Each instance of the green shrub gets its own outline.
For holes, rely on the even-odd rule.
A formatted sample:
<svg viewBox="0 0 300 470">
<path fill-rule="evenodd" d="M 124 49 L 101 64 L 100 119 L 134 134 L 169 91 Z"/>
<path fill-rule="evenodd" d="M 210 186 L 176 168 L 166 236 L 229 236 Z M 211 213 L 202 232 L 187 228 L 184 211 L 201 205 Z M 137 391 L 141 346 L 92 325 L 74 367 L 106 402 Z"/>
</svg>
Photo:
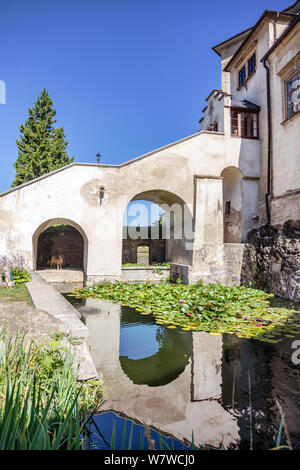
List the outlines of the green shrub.
<svg viewBox="0 0 300 470">
<path fill-rule="evenodd" d="M 32 279 L 30 273 L 25 270 L 26 269 L 21 269 L 13 268 L 12 271 L 13 278 L 15 285 L 19 285 L 30 281 Z"/>
</svg>

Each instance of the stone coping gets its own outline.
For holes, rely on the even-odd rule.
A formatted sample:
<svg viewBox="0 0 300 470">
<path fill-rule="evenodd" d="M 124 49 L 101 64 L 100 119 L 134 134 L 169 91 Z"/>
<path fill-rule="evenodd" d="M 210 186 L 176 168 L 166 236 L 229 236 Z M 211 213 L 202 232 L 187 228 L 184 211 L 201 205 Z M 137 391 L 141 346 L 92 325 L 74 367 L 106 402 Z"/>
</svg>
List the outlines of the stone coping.
<svg viewBox="0 0 300 470">
<path fill-rule="evenodd" d="M 88 344 L 89 330 L 78 317 L 80 316 L 79 312 L 51 285 L 36 272 L 31 272 L 32 280 L 26 284 L 27 289 L 35 307 L 40 310 L 47 312 L 55 321 L 60 320 L 65 328 L 69 330 L 71 336 L 78 339 L 77 344 L 73 346 L 74 359 L 75 367 L 79 365 L 78 380 L 87 380 L 93 378 L 97 378 L 98 374 L 90 352 Z"/>
<path fill-rule="evenodd" d="M 166 271 L 171 269 L 170 267 L 162 266 L 128 266 L 124 266 L 123 268 L 122 266 L 122 271 L 125 270 L 146 270 L 150 271 L 157 270 L 166 270 Z"/>
</svg>

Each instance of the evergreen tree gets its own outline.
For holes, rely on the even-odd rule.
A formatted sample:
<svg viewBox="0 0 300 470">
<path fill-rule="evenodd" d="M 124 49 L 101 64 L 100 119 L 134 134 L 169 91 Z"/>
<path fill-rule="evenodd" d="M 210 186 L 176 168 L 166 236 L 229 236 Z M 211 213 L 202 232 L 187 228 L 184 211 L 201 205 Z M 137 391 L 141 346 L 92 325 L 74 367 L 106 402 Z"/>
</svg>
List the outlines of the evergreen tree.
<svg viewBox="0 0 300 470">
<path fill-rule="evenodd" d="M 56 122 L 55 118 L 56 112 L 53 108 L 53 102 L 45 88 L 43 89 L 40 96 L 34 104 L 32 109 L 29 109 L 29 116 L 24 125 L 22 124 L 19 129 L 21 133 L 20 140 L 17 140 L 18 152 L 18 157 L 14 165 L 16 172 L 16 178 L 12 185 L 14 187 L 69 164 L 73 162 L 74 158 L 69 157 L 66 150 L 68 143 L 65 139 L 64 127 L 56 128 L 52 127 Z"/>
</svg>

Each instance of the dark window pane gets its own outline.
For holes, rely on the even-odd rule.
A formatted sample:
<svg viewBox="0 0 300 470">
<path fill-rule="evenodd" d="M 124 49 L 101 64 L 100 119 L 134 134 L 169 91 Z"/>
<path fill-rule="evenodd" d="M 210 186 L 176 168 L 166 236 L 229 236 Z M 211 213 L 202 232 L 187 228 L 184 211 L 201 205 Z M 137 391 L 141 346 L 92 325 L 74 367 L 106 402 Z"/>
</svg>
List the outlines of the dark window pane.
<svg viewBox="0 0 300 470">
<path fill-rule="evenodd" d="M 256 64 L 256 54 L 253 54 L 249 60 L 248 61 L 248 76 L 250 76 L 255 72 Z"/>
<path fill-rule="evenodd" d="M 240 70 L 239 75 L 239 86 L 241 86 L 244 82 L 246 78 L 246 68 L 245 66 Z"/>
</svg>

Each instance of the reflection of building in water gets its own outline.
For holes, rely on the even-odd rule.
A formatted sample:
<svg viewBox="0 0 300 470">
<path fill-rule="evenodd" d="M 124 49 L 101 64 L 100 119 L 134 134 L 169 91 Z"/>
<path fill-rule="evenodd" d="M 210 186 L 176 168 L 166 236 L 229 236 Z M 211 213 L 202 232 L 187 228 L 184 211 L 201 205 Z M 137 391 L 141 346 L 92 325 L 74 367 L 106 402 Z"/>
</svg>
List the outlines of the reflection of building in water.
<svg viewBox="0 0 300 470">
<path fill-rule="evenodd" d="M 193 333 L 193 366 L 192 389 L 192 400 L 197 401 L 220 398 L 222 394 L 222 335 L 212 335 L 202 332 Z"/>
<path fill-rule="evenodd" d="M 226 411 L 222 407 L 215 398 L 220 396 L 221 390 L 222 337 L 201 333 L 193 334 L 193 360 L 186 361 L 185 367 L 179 367 L 180 371 L 170 382 L 163 385 L 150 386 L 143 384 L 135 384 L 123 371 L 119 357 L 120 343 L 120 324 L 121 310 L 119 306 L 115 304 L 95 299 L 87 299 L 86 304 L 81 310 L 90 332 L 91 352 L 97 368 L 99 372 L 103 373 L 106 391 L 106 400 L 101 410 L 114 410 L 139 421 L 153 426 L 173 435 L 180 440 L 187 439 L 191 441 L 193 432 L 196 445 L 206 444 L 214 446 L 227 445 L 237 442 L 239 438 L 238 427 L 235 419 Z M 176 345 L 174 345 L 174 365 L 172 361 L 172 354 L 169 355 L 170 367 L 174 372 L 176 363 Z"/>
<path fill-rule="evenodd" d="M 254 437 L 257 449 L 260 440 L 264 448 L 268 447 L 267 438 L 269 442 L 269 447 L 275 444 L 281 419 L 276 403 L 278 399 L 283 409 L 288 429 L 291 437 L 299 435 L 300 423 L 300 401 L 299 390 L 300 386 L 299 367 L 291 363 L 292 344 L 296 338 L 287 339 L 275 344 L 268 344 L 255 340 L 249 341 L 224 334 L 223 343 L 222 378 L 222 390 L 223 406 L 231 408 L 233 399 L 235 410 L 247 412 L 241 419 L 240 433 L 242 438 L 249 439 L 249 429 L 245 426 L 249 408 L 249 394 L 248 371 L 250 375 L 251 394 L 253 414 L 253 424 Z"/>
</svg>

